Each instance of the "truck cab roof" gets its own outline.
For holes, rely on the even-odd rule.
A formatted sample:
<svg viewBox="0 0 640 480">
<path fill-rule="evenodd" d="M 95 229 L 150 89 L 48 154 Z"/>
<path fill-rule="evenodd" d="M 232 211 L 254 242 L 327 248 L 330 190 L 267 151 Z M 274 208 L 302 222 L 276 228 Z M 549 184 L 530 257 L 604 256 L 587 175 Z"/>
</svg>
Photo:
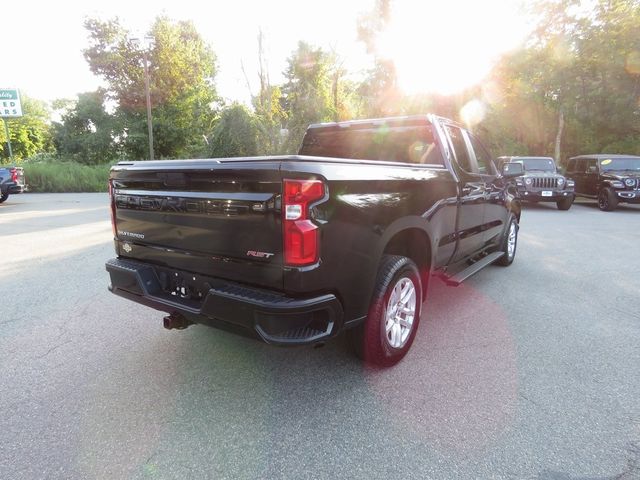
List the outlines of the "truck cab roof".
<svg viewBox="0 0 640 480">
<path fill-rule="evenodd" d="M 454 124 L 463 127 L 456 122 L 433 114 L 416 115 L 376 118 L 334 122 L 318 123 L 309 125 L 308 130 L 326 129 L 326 130 L 346 128 L 351 128 L 364 129 L 383 126 L 395 127 L 418 126 L 430 125 L 436 121 L 442 121 L 450 124 Z"/>
</svg>

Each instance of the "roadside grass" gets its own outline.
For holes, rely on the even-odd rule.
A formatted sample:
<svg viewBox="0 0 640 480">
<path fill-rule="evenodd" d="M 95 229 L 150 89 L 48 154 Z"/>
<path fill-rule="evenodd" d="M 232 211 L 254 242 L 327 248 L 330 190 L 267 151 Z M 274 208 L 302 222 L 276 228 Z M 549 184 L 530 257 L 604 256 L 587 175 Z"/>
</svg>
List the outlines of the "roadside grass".
<svg viewBox="0 0 640 480">
<path fill-rule="evenodd" d="M 46 162 L 27 162 L 23 163 L 25 178 L 30 192 L 54 193 L 75 192 L 106 192 L 109 172 L 111 164 L 91 165 L 85 165 L 75 162 L 68 161 Z"/>
</svg>

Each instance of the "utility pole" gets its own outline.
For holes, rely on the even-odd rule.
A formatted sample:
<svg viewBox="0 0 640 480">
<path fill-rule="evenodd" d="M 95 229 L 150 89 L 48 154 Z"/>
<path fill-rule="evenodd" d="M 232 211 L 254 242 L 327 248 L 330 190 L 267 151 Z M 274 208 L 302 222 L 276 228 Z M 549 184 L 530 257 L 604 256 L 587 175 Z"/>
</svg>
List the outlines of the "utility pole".
<svg viewBox="0 0 640 480">
<path fill-rule="evenodd" d="M 150 95 L 150 80 L 149 76 L 148 53 L 155 38 L 151 36 L 144 36 L 143 41 L 138 38 L 131 38 L 131 41 L 137 46 L 142 46 L 144 75 L 147 118 L 149 149 L 149 159 L 154 160 L 153 134 L 151 100 Z"/>
<path fill-rule="evenodd" d="M 149 152 L 150 160 L 154 160 L 153 136 L 152 119 L 150 92 L 149 72 L 147 54 L 147 49 L 145 48 L 143 52 L 144 64 L 145 87 L 146 95 L 147 121 L 148 130 Z"/>
<path fill-rule="evenodd" d="M 8 149 L 10 160 L 12 163 L 13 161 L 13 156 L 11 143 L 10 139 L 10 135 L 7 118 L 3 118 L 3 119 L 7 141 Z"/>
</svg>

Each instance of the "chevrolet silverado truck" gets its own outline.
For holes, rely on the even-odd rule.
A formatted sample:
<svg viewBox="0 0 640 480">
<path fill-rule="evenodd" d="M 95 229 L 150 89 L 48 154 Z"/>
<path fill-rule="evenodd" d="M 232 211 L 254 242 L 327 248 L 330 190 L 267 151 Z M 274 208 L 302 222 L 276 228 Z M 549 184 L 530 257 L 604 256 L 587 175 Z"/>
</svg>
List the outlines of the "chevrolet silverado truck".
<svg viewBox="0 0 640 480">
<path fill-rule="evenodd" d="M 114 241 L 117 257 L 106 262 L 112 293 L 167 313 L 164 327 L 182 329 L 196 322 L 245 334 L 274 345 L 318 344 L 346 330 L 356 353 L 367 362 L 388 367 L 404 357 L 415 337 L 431 277 L 438 275 L 454 286 L 491 263 L 507 266 L 514 261 L 521 207 L 509 189 L 509 178 L 523 174 L 522 165 L 507 163 L 500 173 L 486 149 L 474 135 L 452 121 L 430 115 L 310 125 L 298 155 L 194 160 L 121 162 L 111 169 L 109 184 Z"/>
<path fill-rule="evenodd" d="M 575 198 L 574 188 L 575 184 L 573 180 L 565 177 L 558 172 L 554 159 L 550 157 L 510 156 L 498 158 L 498 168 L 502 163 L 512 162 L 521 163 L 525 171 L 524 176 L 515 179 L 516 193 L 519 199 L 533 203 L 544 202 L 554 202 L 559 210 L 569 210 Z"/>
<path fill-rule="evenodd" d="M 8 199 L 10 194 L 15 194 L 24 192 L 26 189 L 23 167 L 18 167 L 12 166 L 10 167 L 0 167 L 0 203 L 4 202 Z"/>
</svg>

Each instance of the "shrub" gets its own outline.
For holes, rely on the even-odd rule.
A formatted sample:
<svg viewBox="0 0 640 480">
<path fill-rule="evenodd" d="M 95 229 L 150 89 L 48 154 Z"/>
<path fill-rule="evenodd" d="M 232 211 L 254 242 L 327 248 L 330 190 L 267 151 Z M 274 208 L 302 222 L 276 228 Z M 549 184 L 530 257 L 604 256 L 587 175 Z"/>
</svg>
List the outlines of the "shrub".
<svg viewBox="0 0 640 480">
<path fill-rule="evenodd" d="M 107 181 L 111 164 L 93 165 L 84 165 L 74 162 L 27 162 L 23 164 L 26 182 L 31 192 L 48 192 L 52 193 L 65 192 L 107 192 Z"/>
</svg>

